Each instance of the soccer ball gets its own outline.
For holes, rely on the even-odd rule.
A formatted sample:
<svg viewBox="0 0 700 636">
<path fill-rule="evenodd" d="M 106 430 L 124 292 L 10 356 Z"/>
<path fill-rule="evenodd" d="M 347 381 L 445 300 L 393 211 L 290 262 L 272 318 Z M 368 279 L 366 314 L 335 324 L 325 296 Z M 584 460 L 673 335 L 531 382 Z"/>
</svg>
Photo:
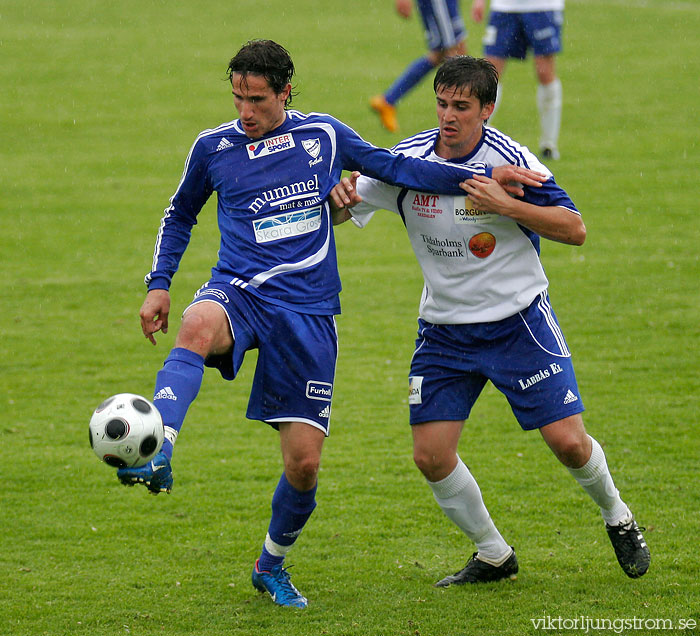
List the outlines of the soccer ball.
<svg viewBox="0 0 700 636">
<path fill-rule="evenodd" d="M 161 449 L 164 438 L 164 429 L 160 414 L 152 402 L 141 396 L 129 393 L 121 393 L 108 398 L 97 407 L 92 416 L 89 425 L 90 444 L 98 458 L 113 467 L 121 468 L 142 466 L 149 462 Z"/>
</svg>

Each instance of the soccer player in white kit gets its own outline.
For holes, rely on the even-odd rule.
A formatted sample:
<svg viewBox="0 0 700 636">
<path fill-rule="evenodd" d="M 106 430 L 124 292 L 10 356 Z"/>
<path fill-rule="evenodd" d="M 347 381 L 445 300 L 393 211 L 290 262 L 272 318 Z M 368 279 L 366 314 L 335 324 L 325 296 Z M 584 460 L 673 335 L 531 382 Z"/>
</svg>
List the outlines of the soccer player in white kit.
<svg viewBox="0 0 700 636">
<path fill-rule="evenodd" d="M 331 193 L 337 208 L 348 208 L 356 225 L 364 226 L 377 208 L 400 214 L 426 281 L 419 309 L 419 329 L 409 377 L 409 405 L 415 460 L 443 511 L 476 545 L 477 550 L 462 570 L 435 583 L 438 587 L 513 578 L 519 569 L 515 552 L 497 530 L 484 504 L 479 487 L 456 449 L 468 413 L 489 379 L 507 398 L 523 430 L 537 429 L 560 461 L 599 506 L 620 566 L 632 579 L 646 573 L 651 555 L 632 513 L 615 488 L 601 445 L 586 433 L 581 414 L 583 407 L 567 345 L 549 301 L 547 280 L 539 258 L 540 237 L 574 245 L 583 244 L 587 232 L 576 207 L 545 166 L 527 148 L 485 123 L 493 111 L 498 75 L 489 61 L 465 56 L 448 59 L 437 72 L 434 83 L 439 127 L 410 137 L 394 147 L 398 153 L 456 163 L 482 161 L 491 167 L 511 163 L 545 173 L 548 179 L 539 189 L 524 187 L 520 198 L 511 197 L 493 180 L 477 174 L 464 185 L 467 196 L 431 195 L 411 189 L 392 186 L 356 173 L 343 179 Z"/>
<path fill-rule="evenodd" d="M 485 58 L 493 63 L 501 78 L 508 58 L 525 59 L 528 50 L 532 49 L 534 56 L 534 65 L 538 83 L 536 97 L 541 126 L 540 155 L 543 159 L 559 159 L 558 142 L 561 122 L 562 100 L 562 86 L 556 72 L 556 55 L 562 51 L 561 34 L 563 23 L 564 0 L 491 0 L 489 21 L 483 40 Z M 471 14 L 475 22 L 482 22 L 485 10 L 485 0 L 473 0 Z M 500 103 L 502 94 L 500 83 L 495 106 Z"/>
</svg>

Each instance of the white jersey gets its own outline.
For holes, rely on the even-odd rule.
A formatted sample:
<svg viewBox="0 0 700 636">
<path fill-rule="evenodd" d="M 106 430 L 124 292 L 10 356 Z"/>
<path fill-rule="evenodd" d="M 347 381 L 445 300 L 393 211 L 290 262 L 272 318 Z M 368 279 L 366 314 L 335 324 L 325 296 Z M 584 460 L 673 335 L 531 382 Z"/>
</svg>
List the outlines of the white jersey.
<svg viewBox="0 0 700 636">
<path fill-rule="evenodd" d="M 552 11 L 564 11 L 564 0 L 491 0 L 489 9 L 493 12 L 522 13 L 529 12 Z"/>
<path fill-rule="evenodd" d="M 535 298 L 549 286 L 539 258 L 539 236 L 507 217 L 477 210 L 466 196 L 436 195 L 389 185 L 363 175 L 357 182 L 357 191 L 364 201 L 351 209 L 355 224 L 363 228 L 377 209 L 386 209 L 401 216 L 423 273 L 425 284 L 419 308 L 420 318 L 435 324 L 457 324 L 491 322 L 507 318 L 528 307 Z M 555 183 L 550 171 L 526 148 L 494 128 L 485 126 L 482 138 L 470 155 L 453 163 L 481 161 L 492 167 L 514 163 L 544 173 L 551 178 L 540 188 L 525 188 L 525 200 L 536 205 L 565 207 L 578 215 L 577 209 L 566 193 Z M 406 155 L 442 160 L 433 152 L 439 129 L 433 129 L 416 135 L 398 144 L 393 150 Z"/>
</svg>

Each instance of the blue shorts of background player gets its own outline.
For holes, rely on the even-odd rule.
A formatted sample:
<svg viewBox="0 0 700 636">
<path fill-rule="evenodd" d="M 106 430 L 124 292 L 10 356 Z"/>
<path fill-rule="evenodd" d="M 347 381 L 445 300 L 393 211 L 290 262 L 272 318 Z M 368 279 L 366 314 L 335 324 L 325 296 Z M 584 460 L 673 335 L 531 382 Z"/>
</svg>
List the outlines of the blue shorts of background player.
<svg viewBox="0 0 700 636">
<path fill-rule="evenodd" d="M 584 411 L 567 345 L 547 297 L 544 293 L 526 309 L 513 316 L 497 322 L 456 325 L 435 325 L 419 319 L 419 335 L 416 341 L 416 349 L 411 363 L 409 403 L 411 424 L 435 421 L 462 421 L 467 419 L 486 382 L 490 380 L 506 397 L 521 427 L 525 430 L 534 429 Z"/>
<path fill-rule="evenodd" d="M 540 11 L 542 12 L 519 13 L 491 12 L 489 23 L 484 36 L 484 55 L 491 57 L 525 59 L 529 48 L 537 56 L 551 55 L 561 52 L 562 48 L 561 32 L 563 23 L 563 13 L 559 11 Z"/>
<path fill-rule="evenodd" d="M 466 36 L 466 29 L 460 11 L 458 0 L 417 0 L 417 5 L 424 25 L 427 48 L 432 51 L 448 49 L 463 41 Z"/>
<path fill-rule="evenodd" d="M 234 342 L 230 354 L 206 357 L 205 366 L 217 368 L 225 379 L 234 380 L 247 351 L 258 348 L 258 358 L 246 415 L 249 419 L 262 420 L 278 430 L 280 422 L 293 421 L 307 423 L 329 434 L 330 414 L 338 347 L 336 326 L 333 315 L 314 315 L 299 313 L 261 300 L 231 284 L 210 281 L 199 289 L 188 309 L 201 302 L 217 303 L 226 312 Z"/>
</svg>

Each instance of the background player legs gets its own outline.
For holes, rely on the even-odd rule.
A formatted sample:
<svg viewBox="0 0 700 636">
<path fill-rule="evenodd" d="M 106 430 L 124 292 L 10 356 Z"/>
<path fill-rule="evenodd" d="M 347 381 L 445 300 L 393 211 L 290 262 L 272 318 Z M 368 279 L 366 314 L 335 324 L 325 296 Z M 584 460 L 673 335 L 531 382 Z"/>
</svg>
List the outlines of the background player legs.
<svg viewBox="0 0 700 636">
<path fill-rule="evenodd" d="M 556 74 L 556 55 L 549 55 L 535 56 L 534 63 L 538 83 L 537 92 L 537 105 L 540 118 L 541 132 L 539 146 L 543 158 L 559 159 L 558 142 L 561 122 L 562 102 L 562 85 Z"/>
</svg>

